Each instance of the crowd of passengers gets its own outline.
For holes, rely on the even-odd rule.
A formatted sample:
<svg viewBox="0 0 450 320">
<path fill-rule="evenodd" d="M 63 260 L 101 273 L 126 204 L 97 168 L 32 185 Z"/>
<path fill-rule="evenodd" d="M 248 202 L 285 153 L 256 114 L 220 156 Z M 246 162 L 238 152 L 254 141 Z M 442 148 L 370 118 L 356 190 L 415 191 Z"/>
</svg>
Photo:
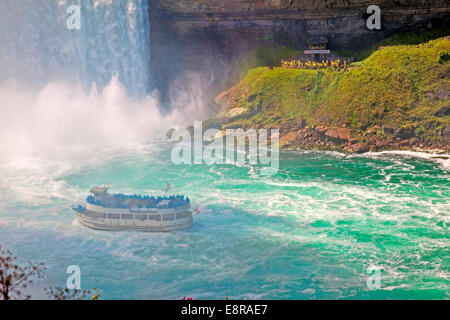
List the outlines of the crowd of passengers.
<svg viewBox="0 0 450 320">
<path fill-rule="evenodd" d="M 351 61 L 346 59 L 342 60 L 338 59 L 334 60 L 324 60 L 320 62 L 310 61 L 310 60 L 305 62 L 298 60 L 292 59 L 294 60 L 289 60 L 281 59 L 281 65 L 283 68 L 294 69 L 322 69 L 326 68 L 330 70 L 336 70 L 340 71 L 342 68 L 346 70 Z"/>
<path fill-rule="evenodd" d="M 119 194 L 115 194 L 110 198 L 106 198 L 110 201 L 103 202 L 91 195 L 87 197 L 86 201 L 90 204 L 101 206 L 119 208 L 123 208 L 130 209 L 130 200 L 137 200 L 142 203 L 138 204 L 137 208 L 177 208 L 189 204 L 190 202 L 189 198 L 182 195 L 164 196 L 159 196 L 157 197 L 151 196 L 129 195 Z M 146 205 L 142 205 L 143 202 Z M 135 206 L 131 207 L 135 209 Z M 164 201 L 164 203 L 160 202 Z"/>
</svg>

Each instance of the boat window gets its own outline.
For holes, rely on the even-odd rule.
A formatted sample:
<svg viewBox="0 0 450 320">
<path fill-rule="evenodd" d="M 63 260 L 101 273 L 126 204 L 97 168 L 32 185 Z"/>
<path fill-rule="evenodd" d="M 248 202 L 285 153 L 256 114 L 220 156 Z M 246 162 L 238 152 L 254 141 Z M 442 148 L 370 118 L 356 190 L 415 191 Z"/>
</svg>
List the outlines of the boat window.
<svg viewBox="0 0 450 320">
<path fill-rule="evenodd" d="M 108 218 L 111 219 L 120 219 L 120 214 L 108 214 Z"/>
<path fill-rule="evenodd" d="M 173 213 L 169 214 L 167 214 L 163 215 L 163 221 L 167 221 L 174 220 L 175 218 L 175 214 Z"/>
<path fill-rule="evenodd" d="M 87 216 L 91 218 L 106 218 L 106 214 L 104 213 L 103 213 L 90 212 L 86 213 L 86 217 Z"/>
<path fill-rule="evenodd" d="M 134 219 L 134 215 L 132 214 L 122 214 L 122 219 L 132 219 L 130 220 Z"/>
<path fill-rule="evenodd" d="M 136 220 L 145 221 L 147 220 L 147 215 L 145 214 L 136 214 L 135 217 Z"/>
<path fill-rule="evenodd" d="M 185 212 L 177 212 L 176 215 L 176 219 L 181 219 L 185 217 L 186 217 L 186 216 Z"/>
<path fill-rule="evenodd" d="M 86 216 L 92 218 L 96 218 L 96 213 L 88 211 L 85 215 Z"/>
<path fill-rule="evenodd" d="M 161 221 L 161 215 L 149 215 L 149 220 Z"/>
</svg>

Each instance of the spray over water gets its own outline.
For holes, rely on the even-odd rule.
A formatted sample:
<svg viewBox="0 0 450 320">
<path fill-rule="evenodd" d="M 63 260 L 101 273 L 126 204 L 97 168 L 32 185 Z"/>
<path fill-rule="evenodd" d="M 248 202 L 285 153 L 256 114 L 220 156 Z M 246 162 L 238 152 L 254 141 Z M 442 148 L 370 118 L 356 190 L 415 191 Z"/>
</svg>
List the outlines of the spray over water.
<svg viewBox="0 0 450 320">
<path fill-rule="evenodd" d="M 105 147 L 120 146 L 143 141 L 157 134 L 165 133 L 172 125 L 186 125 L 184 105 L 180 102 L 172 113 L 159 104 L 157 91 L 152 86 L 151 71 L 149 67 L 151 49 L 148 4 L 147 0 L 133 0 L 45 1 L 5 0 L 0 3 L 0 44 L 0 102 L 0 150 L 4 154 L 34 154 L 86 152 Z M 66 22 L 70 15 L 67 10 L 70 6 L 78 6 L 80 14 L 80 29 L 69 29 Z M 189 114 L 199 114 L 191 110 Z M 190 98 L 188 93 L 182 97 Z"/>
</svg>

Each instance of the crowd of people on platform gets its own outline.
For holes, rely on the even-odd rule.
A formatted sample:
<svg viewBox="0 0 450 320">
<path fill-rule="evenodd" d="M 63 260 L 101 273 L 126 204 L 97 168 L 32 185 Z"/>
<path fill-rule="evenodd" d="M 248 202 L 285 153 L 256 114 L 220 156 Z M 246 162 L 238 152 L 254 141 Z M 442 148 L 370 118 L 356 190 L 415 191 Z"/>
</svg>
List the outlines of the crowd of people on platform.
<svg viewBox="0 0 450 320">
<path fill-rule="evenodd" d="M 291 60 L 281 59 L 281 65 L 283 68 L 296 69 L 324 69 L 326 68 L 332 70 L 340 70 L 343 68 L 345 71 L 350 62 L 346 59 L 342 60 L 338 59 L 334 60 L 324 60 L 320 62 L 312 61 L 309 60 L 305 62 L 295 59 Z"/>
<path fill-rule="evenodd" d="M 104 201 L 101 200 L 91 195 L 87 197 L 86 202 L 90 204 L 107 207 L 120 208 L 130 209 L 131 208 L 157 208 L 161 209 L 168 208 L 176 208 L 184 206 L 190 203 L 190 199 L 182 195 L 162 196 L 147 196 L 135 195 L 115 194 L 111 196 L 104 198 Z"/>
</svg>

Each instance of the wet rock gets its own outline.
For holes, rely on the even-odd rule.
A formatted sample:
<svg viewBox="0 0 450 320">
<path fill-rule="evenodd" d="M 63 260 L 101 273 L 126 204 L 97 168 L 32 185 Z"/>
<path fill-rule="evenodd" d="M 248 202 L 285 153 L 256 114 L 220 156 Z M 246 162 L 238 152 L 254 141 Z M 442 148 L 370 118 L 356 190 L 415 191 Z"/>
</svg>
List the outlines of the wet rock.
<svg viewBox="0 0 450 320">
<path fill-rule="evenodd" d="M 356 153 L 364 153 L 369 151 L 369 147 L 365 144 L 361 143 L 357 143 L 351 146 L 351 150 Z"/>
<path fill-rule="evenodd" d="M 329 139 L 334 140 L 339 140 L 339 136 L 337 130 L 335 129 L 330 129 L 325 132 L 325 136 Z"/>
<path fill-rule="evenodd" d="M 297 131 L 292 131 L 288 133 L 281 136 L 280 139 L 279 143 L 280 147 L 286 147 L 292 145 L 297 139 L 299 135 L 299 132 Z"/>
<path fill-rule="evenodd" d="M 349 140 L 351 137 L 351 130 L 347 128 L 336 128 L 337 132 L 340 139 L 345 140 Z"/>
<path fill-rule="evenodd" d="M 351 133 L 350 129 L 346 128 L 337 128 L 335 129 L 330 129 L 325 132 L 325 136 L 329 139 L 334 142 L 348 141 L 351 137 Z"/>
<path fill-rule="evenodd" d="M 402 140 L 399 144 L 399 146 L 408 146 L 410 145 L 410 141 L 406 139 L 404 140 Z"/>
<path fill-rule="evenodd" d="M 384 149 L 386 147 L 387 143 L 384 141 L 377 140 L 375 144 L 375 145 L 378 151 L 379 150 Z"/>
</svg>

